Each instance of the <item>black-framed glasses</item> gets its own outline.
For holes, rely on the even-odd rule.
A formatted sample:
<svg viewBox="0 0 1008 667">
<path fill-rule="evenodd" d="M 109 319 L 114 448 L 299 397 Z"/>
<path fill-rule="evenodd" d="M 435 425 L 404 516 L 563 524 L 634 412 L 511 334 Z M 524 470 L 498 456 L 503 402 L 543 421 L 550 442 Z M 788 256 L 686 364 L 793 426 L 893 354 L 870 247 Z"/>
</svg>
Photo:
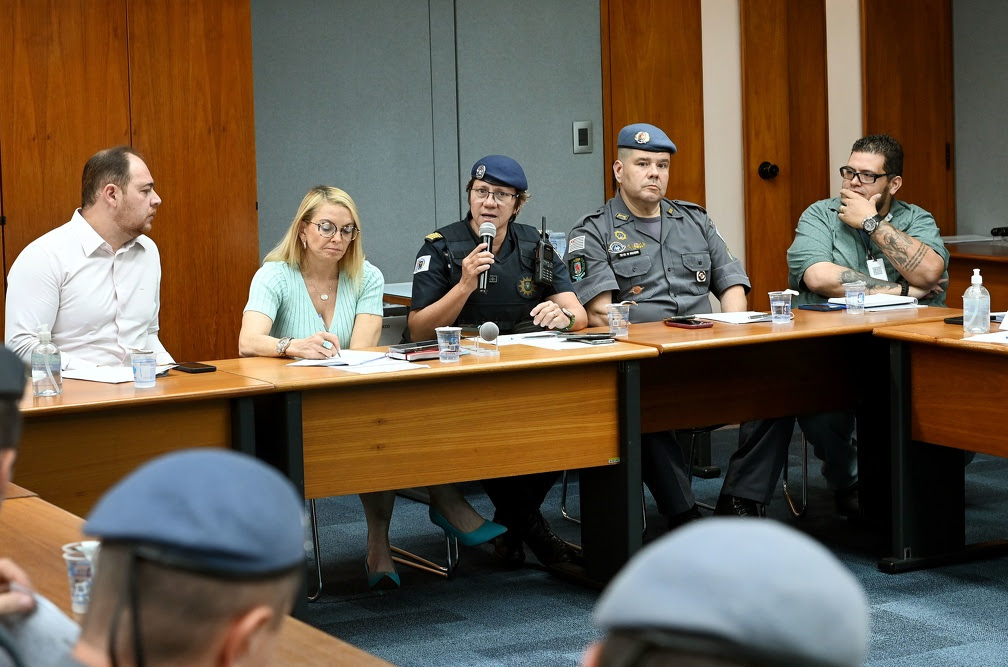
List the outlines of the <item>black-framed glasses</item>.
<svg viewBox="0 0 1008 667">
<path fill-rule="evenodd" d="M 359 232 L 358 228 L 353 224 L 347 225 L 340 227 L 328 221 L 319 223 L 313 222 L 309 222 L 317 227 L 319 235 L 325 238 L 332 238 L 338 231 L 343 239 L 349 241 L 353 241 L 357 236 Z"/>
<path fill-rule="evenodd" d="M 844 166 L 839 169 L 840 174 L 844 180 L 852 181 L 856 175 L 862 184 L 867 185 L 875 183 L 877 179 L 882 177 L 891 176 L 891 174 L 887 173 L 876 174 L 871 172 L 859 172 L 848 166 Z"/>
<path fill-rule="evenodd" d="M 471 191 L 475 196 L 478 201 L 482 201 L 486 200 L 488 196 L 492 195 L 497 204 L 501 205 L 509 203 L 519 196 L 517 195 L 519 194 L 500 191 L 493 191 L 486 188 L 474 188 Z"/>
</svg>

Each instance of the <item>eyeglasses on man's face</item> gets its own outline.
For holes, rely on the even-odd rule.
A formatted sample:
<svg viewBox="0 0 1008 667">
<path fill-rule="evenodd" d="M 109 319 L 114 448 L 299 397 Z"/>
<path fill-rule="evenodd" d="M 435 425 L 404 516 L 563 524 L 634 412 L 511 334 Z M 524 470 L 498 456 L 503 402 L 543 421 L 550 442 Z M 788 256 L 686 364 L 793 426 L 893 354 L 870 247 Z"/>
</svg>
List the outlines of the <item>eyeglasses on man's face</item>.
<svg viewBox="0 0 1008 667">
<path fill-rule="evenodd" d="M 878 174 L 870 172 L 859 172 L 848 166 L 839 168 L 840 174 L 845 181 L 852 181 L 856 175 L 863 186 L 866 185 L 874 184 L 878 178 L 889 176 L 891 175 L 887 173 Z"/>
<path fill-rule="evenodd" d="M 496 203 L 500 205 L 506 204 L 512 202 L 519 194 L 500 191 L 493 191 L 486 188 L 474 188 L 470 191 L 474 194 L 477 201 L 482 201 L 486 200 L 488 196 L 492 195 Z"/>
<path fill-rule="evenodd" d="M 344 240 L 351 241 L 357 237 L 359 231 L 355 225 L 351 224 L 340 227 L 328 221 L 324 221 L 320 223 L 312 222 L 308 223 L 317 226 L 319 235 L 325 238 L 332 238 L 338 231 Z"/>
</svg>

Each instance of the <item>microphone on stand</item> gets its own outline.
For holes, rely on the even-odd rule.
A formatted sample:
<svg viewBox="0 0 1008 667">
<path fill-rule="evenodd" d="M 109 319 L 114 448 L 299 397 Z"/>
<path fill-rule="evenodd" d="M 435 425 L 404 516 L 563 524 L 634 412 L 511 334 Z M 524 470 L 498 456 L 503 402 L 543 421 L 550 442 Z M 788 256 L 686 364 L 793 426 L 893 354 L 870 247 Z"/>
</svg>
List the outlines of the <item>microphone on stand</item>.
<svg viewBox="0 0 1008 667">
<path fill-rule="evenodd" d="M 478 233 L 481 238 L 481 242 L 487 244 L 487 250 L 492 251 L 492 244 L 497 232 L 496 227 L 491 222 L 486 222 L 481 225 Z M 478 276 L 478 289 L 480 293 L 486 294 L 489 274 L 489 268 Z"/>
<path fill-rule="evenodd" d="M 495 322 L 489 321 L 481 325 L 479 329 L 479 335 L 482 340 L 489 343 L 494 342 L 499 334 L 499 328 Z"/>
</svg>

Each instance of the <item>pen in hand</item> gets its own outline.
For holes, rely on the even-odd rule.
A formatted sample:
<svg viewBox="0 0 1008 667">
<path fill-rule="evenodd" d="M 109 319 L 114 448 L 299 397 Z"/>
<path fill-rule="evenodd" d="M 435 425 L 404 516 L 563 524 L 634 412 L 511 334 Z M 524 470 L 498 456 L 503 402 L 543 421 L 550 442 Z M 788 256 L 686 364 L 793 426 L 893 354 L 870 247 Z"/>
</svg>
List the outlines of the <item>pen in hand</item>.
<svg viewBox="0 0 1008 667">
<path fill-rule="evenodd" d="M 322 330 L 318 333 L 328 333 L 321 313 L 318 314 L 322 328 Z M 334 349 L 333 344 L 327 340 L 323 340 L 322 346 L 327 349 Z M 342 358 L 338 347 L 335 347 L 335 351 L 334 355 L 338 358 Z"/>
</svg>

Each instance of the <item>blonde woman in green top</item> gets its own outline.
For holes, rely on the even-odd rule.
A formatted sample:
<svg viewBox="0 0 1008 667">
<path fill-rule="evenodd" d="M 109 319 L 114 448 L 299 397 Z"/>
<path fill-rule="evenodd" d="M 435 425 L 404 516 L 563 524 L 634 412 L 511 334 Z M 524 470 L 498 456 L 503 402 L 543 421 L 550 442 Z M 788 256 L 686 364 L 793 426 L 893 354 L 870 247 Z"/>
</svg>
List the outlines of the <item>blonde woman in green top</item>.
<svg viewBox="0 0 1008 667">
<path fill-rule="evenodd" d="M 360 237 L 362 228 L 356 206 L 349 194 L 332 186 L 316 186 L 307 192 L 284 238 L 267 256 L 253 278 L 239 336 L 240 356 L 264 356 L 320 359 L 332 357 L 338 350 L 374 347 L 378 344 L 382 323 L 383 275 L 365 259 Z M 394 490 L 360 495 L 368 525 L 368 553 L 366 563 L 369 584 L 373 587 L 397 587 L 400 581 L 392 560 L 388 532 L 394 501 Z M 502 526 L 483 519 L 453 485 L 429 487 L 431 499 L 431 521 L 469 546 L 482 543 L 506 531 Z"/>
</svg>

